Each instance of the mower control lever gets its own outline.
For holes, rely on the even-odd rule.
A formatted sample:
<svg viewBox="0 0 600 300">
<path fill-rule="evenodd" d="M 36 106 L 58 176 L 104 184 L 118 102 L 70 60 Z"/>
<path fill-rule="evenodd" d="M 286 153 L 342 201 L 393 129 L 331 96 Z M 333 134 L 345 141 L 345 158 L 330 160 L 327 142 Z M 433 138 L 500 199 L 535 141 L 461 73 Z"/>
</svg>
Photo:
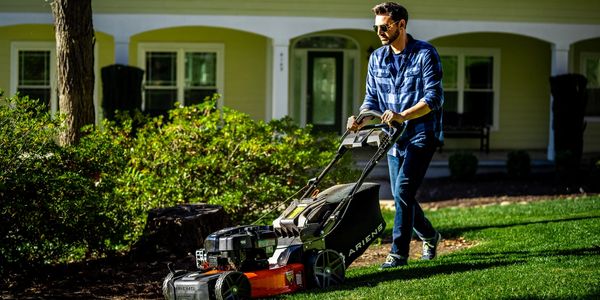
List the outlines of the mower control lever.
<svg viewBox="0 0 600 300">
<path fill-rule="evenodd" d="M 356 122 L 359 123 L 361 123 L 365 117 L 372 117 L 381 118 L 382 114 L 381 112 L 373 110 L 362 110 L 356 118 Z"/>
<path fill-rule="evenodd" d="M 378 111 L 374 110 L 362 110 L 356 118 L 356 123 L 360 123 L 367 117 L 373 117 L 381 119 L 382 113 Z M 390 127 L 386 124 L 375 124 L 373 125 L 366 125 L 361 128 L 361 130 L 366 130 L 376 128 L 383 128 Z M 392 121 L 392 126 L 398 129 L 402 128 L 401 127 L 401 124 L 397 123 L 398 122 Z"/>
</svg>

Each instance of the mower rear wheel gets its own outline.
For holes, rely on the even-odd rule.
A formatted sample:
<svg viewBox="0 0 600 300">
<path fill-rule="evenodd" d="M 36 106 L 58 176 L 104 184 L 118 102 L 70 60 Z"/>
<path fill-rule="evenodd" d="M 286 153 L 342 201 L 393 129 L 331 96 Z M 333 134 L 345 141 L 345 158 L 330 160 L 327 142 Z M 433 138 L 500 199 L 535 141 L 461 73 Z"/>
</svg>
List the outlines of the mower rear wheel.
<svg viewBox="0 0 600 300">
<path fill-rule="evenodd" d="M 327 249 L 321 251 L 316 254 L 312 261 L 312 278 L 317 287 L 324 288 L 334 285 L 342 284 L 345 279 L 345 265 L 343 257 L 337 252 L 333 250 Z"/>
<path fill-rule="evenodd" d="M 251 299 L 251 287 L 250 283 L 248 279 L 242 272 L 233 271 L 229 271 L 221 274 L 218 278 L 215 285 L 215 293 L 216 299 L 221 300 L 226 300 Z"/>
</svg>

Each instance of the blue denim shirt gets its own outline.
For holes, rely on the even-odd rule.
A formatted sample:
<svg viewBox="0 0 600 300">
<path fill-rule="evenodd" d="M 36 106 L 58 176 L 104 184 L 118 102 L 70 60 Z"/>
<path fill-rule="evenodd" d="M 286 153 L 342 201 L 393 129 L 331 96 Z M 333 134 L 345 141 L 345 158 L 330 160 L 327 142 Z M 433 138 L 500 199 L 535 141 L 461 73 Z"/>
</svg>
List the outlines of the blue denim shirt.
<svg viewBox="0 0 600 300">
<path fill-rule="evenodd" d="M 372 53 L 369 60 L 365 98 L 360 110 L 367 109 L 383 112 L 388 109 L 398 113 L 408 109 L 423 99 L 432 111 L 426 115 L 416 119 L 406 121 L 406 131 L 392 150 L 390 154 L 399 156 L 408 143 L 425 143 L 438 145 L 443 143 L 442 120 L 442 106 L 444 102 L 442 84 L 442 64 L 436 49 L 428 43 L 414 39 L 409 34 L 407 46 L 401 53 L 400 70 L 394 70 L 394 55 L 390 46 L 384 46 L 379 48 Z"/>
</svg>

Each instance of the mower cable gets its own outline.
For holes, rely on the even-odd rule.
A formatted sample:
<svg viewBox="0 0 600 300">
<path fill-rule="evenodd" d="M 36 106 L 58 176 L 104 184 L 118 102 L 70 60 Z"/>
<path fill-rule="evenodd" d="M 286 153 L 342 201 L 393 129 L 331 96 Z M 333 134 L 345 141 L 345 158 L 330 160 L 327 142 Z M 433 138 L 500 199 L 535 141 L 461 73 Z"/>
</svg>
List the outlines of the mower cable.
<svg viewBox="0 0 600 300">
<path fill-rule="evenodd" d="M 276 209 L 279 209 L 282 205 L 282 204 L 286 203 L 290 201 L 290 199 L 294 198 L 308 187 L 310 185 L 306 185 L 286 199 L 282 201 L 279 202 L 276 206 L 269 209 L 259 218 L 250 224 L 253 225 L 254 225 L 271 213 Z"/>
</svg>

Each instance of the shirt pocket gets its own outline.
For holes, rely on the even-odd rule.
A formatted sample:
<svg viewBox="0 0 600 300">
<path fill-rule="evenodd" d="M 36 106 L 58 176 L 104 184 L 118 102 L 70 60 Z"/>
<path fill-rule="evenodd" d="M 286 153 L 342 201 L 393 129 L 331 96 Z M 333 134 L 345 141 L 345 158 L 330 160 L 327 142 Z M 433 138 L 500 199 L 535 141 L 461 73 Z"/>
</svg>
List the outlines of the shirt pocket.
<svg viewBox="0 0 600 300">
<path fill-rule="evenodd" d="M 376 80 L 378 90 L 382 93 L 388 93 L 391 91 L 391 87 L 393 84 L 392 76 L 389 70 L 385 69 L 378 69 L 374 71 L 375 78 L 375 82 Z"/>
<path fill-rule="evenodd" d="M 389 70 L 385 69 L 376 69 L 374 73 L 376 78 L 391 78 L 391 74 Z"/>
<path fill-rule="evenodd" d="M 401 90 L 404 92 L 415 92 L 418 86 L 419 86 L 419 82 L 421 79 L 421 73 L 419 68 L 410 68 L 405 71 L 403 81 L 401 86 Z"/>
</svg>

